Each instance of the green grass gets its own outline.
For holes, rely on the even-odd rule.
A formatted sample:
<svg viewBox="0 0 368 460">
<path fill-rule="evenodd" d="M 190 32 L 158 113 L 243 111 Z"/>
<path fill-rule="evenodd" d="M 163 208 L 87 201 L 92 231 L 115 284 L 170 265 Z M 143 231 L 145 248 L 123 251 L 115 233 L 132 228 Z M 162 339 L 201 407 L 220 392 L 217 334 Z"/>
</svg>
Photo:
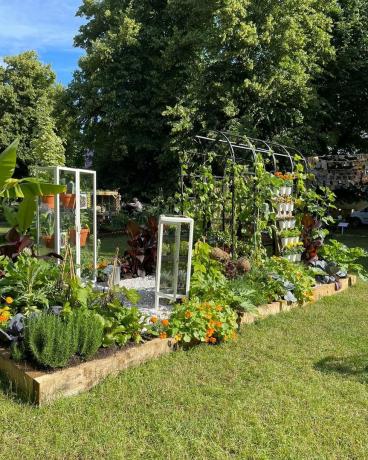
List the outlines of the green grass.
<svg viewBox="0 0 368 460">
<path fill-rule="evenodd" d="M 101 243 L 100 250 L 98 255 L 104 258 L 112 258 L 115 254 L 117 246 L 119 249 L 119 255 L 123 255 L 127 247 L 127 235 L 116 235 L 114 236 L 105 236 L 100 239 Z"/>
<path fill-rule="evenodd" d="M 309 306 L 276 316 L 250 326 L 244 326 L 237 342 L 216 346 L 201 346 L 186 352 L 178 352 L 122 373 L 117 377 L 108 379 L 91 391 L 80 396 L 61 400 L 47 407 L 37 408 L 19 402 L 8 395 L 5 383 L 0 391 L 0 425 L 2 429 L 1 458 L 95 459 L 233 459 L 322 459 L 367 458 L 368 446 L 367 428 L 368 416 L 368 354 L 367 343 L 368 319 L 367 284 L 360 283 L 357 287 Z"/>
</svg>

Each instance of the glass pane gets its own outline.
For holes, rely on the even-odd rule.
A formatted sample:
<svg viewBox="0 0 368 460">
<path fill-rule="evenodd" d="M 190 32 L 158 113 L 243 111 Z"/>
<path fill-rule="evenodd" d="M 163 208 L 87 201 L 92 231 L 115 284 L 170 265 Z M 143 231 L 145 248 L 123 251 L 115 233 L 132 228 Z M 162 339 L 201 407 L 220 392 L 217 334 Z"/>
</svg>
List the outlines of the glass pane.
<svg viewBox="0 0 368 460">
<path fill-rule="evenodd" d="M 54 195 L 45 195 L 39 198 L 38 219 L 38 254 L 43 255 L 51 251 L 55 251 L 55 224 L 56 200 Z M 54 168 L 38 168 L 34 169 L 33 173 L 37 178 L 50 183 L 54 183 Z"/>
<path fill-rule="evenodd" d="M 94 257 L 94 231 L 95 233 L 93 218 L 93 175 L 91 174 L 80 172 L 80 214 L 81 232 L 80 236 L 81 256 L 81 277 L 85 279 L 93 279 L 95 274 Z"/>
<path fill-rule="evenodd" d="M 65 255 L 65 247 L 68 242 L 70 244 L 74 260 L 74 264 L 76 264 L 76 174 L 74 171 L 60 170 L 59 175 L 60 184 L 66 185 L 66 192 L 61 194 L 60 195 L 60 224 L 59 228 L 60 242 L 60 249 L 61 255 Z"/>
<path fill-rule="evenodd" d="M 164 224 L 163 229 L 163 237 L 160 282 L 160 291 L 167 294 L 174 294 L 175 290 L 178 295 L 185 295 L 188 254 L 189 228 L 188 224 Z"/>
</svg>

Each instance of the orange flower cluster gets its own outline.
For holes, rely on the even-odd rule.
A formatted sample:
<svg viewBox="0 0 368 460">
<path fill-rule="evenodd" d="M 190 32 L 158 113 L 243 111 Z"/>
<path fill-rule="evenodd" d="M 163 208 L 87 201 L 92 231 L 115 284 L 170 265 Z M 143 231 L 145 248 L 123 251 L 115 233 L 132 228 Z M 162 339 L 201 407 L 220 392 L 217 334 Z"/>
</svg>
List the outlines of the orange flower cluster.
<svg viewBox="0 0 368 460">
<path fill-rule="evenodd" d="M 167 338 L 167 334 L 166 332 L 162 332 L 159 334 L 159 338 L 161 339 L 165 339 Z"/>
<path fill-rule="evenodd" d="M 167 327 L 169 326 L 169 320 L 167 319 L 163 319 L 161 322 L 162 326 Z"/>
<path fill-rule="evenodd" d="M 282 172 L 278 171 L 274 173 L 275 176 L 283 180 L 292 180 L 294 179 L 294 175 L 289 173 L 290 174 L 283 174 Z"/>
<path fill-rule="evenodd" d="M 188 309 L 185 313 L 185 318 L 187 319 L 189 319 L 193 316 L 192 311 L 191 313 Z"/>
<path fill-rule="evenodd" d="M 157 323 L 158 319 L 157 316 L 153 316 L 150 318 L 150 322 L 153 324 Z"/>
<path fill-rule="evenodd" d="M 11 315 L 10 310 L 8 306 L 4 307 L 5 308 L 0 309 L 0 323 L 2 323 L 6 322 L 10 319 Z"/>
</svg>

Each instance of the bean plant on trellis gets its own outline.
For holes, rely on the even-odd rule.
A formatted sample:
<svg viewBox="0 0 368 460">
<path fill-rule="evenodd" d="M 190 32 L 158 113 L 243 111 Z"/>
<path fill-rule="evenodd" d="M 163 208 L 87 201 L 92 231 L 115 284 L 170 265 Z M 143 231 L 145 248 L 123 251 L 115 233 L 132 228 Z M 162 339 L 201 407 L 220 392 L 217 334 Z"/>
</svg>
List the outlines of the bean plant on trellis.
<svg viewBox="0 0 368 460">
<path fill-rule="evenodd" d="M 253 173 L 249 171 L 247 166 L 243 164 L 237 164 L 228 158 L 225 165 L 223 176 L 219 177 L 214 174 L 213 167 L 214 155 L 209 155 L 206 163 L 198 166 L 193 174 L 189 174 L 190 180 L 190 185 L 183 188 L 181 197 L 183 212 L 188 216 L 194 218 L 197 224 L 196 233 L 207 238 L 216 237 L 217 243 L 221 243 L 231 250 L 234 256 L 246 254 L 259 263 L 266 254 L 265 249 L 262 244 L 262 234 L 267 230 L 271 235 L 276 223 L 272 200 L 277 184 L 278 179 L 267 171 L 262 156 L 257 154 Z M 213 216 L 222 215 L 222 230 L 214 229 Z M 236 237 L 232 242 L 229 228 L 226 228 L 226 220 L 231 225 L 235 225 Z M 184 167 L 182 173 L 187 174 L 188 168 Z"/>
</svg>

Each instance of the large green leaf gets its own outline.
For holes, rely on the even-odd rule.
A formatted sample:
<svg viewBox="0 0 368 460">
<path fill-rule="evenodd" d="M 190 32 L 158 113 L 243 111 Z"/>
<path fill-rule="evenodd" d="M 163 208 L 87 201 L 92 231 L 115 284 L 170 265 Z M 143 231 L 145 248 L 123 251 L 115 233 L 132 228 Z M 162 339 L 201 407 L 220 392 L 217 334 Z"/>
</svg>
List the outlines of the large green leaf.
<svg viewBox="0 0 368 460">
<path fill-rule="evenodd" d="M 19 231 L 24 234 L 31 225 L 33 221 L 37 206 L 36 199 L 34 196 L 30 195 L 25 197 L 20 204 L 18 209 L 17 218 Z"/>
<path fill-rule="evenodd" d="M 13 143 L 4 150 L 0 155 L 0 192 L 4 185 L 7 180 L 12 178 L 16 165 L 16 154 L 19 141 L 17 138 Z"/>
<path fill-rule="evenodd" d="M 47 183 L 37 182 L 27 182 L 20 183 L 20 187 L 24 195 L 42 196 L 45 195 L 53 195 L 61 193 L 66 190 L 66 185 L 59 185 Z"/>
</svg>

